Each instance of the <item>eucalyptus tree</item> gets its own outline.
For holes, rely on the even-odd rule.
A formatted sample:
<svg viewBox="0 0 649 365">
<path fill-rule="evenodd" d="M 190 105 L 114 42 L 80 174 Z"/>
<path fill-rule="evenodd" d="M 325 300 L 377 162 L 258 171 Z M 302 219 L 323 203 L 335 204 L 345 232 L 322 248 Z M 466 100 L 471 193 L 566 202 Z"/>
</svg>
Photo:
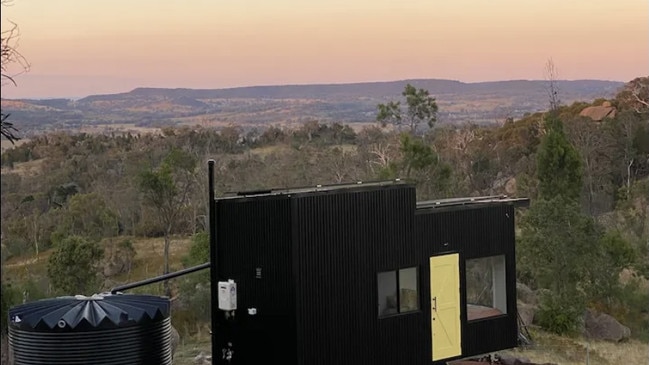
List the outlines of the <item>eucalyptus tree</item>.
<svg viewBox="0 0 649 365">
<path fill-rule="evenodd" d="M 194 187 L 197 162 L 195 157 L 183 150 L 173 147 L 157 168 L 149 168 L 138 175 L 138 185 L 144 201 L 153 208 L 157 215 L 158 220 L 164 230 L 163 273 L 169 273 L 169 257 L 172 231 L 178 224 L 183 214 L 188 208 L 192 191 Z M 165 281 L 165 289 L 166 295 L 170 295 L 169 283 Z"/>
</svg>

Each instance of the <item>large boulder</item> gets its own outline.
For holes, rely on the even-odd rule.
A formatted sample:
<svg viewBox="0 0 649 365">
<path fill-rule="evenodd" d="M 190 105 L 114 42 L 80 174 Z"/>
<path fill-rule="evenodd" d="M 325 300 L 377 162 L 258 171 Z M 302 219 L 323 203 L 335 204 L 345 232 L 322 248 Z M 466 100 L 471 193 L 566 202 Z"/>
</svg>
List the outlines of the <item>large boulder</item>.
<svg viewBox="0 0 649 365">
<path fill-rule="evenodd" d="M 511 196 L 516 195 L 517 191 L 517 181 L 515 177 L 511 177 L 513 178 L 508 179 L 506 183 L 505 184 L 505 192 L 506 194 Z"/>
<path fill-rule="evenodd" d="M 171 341 L 172 359 L 180 342 L 180 336 L 178 332 L 175 328 L 176 327 L 171 326 Z"/>
<path fill-rule="evenodd" d="M 537 305 L 537 296 L 535 292 L 525 284 L 517 282 L 516 285 L 517 295 L 517 299 L 522 302 L 526 304 Z"/>
<path fill-rule="evenodd" d="M 614 118 L 617 112 L 616 108 L 612 106 L 610 102 L 605 102 L 600 106 L 593 106 L 587 107 L 580 112 L 580 116 L 587 117 L 595 121 L 601 121 L 606 118 Z"/>
<path fill-rule="evenodd" d="M 584 319 L 584 335 L 592 339 L 611 341 L 618 342 L 626 340 L 630 337 L 631 333 L 630 329 L 619 322 L 613 317 L 607 314 L 588 309 L 585 314 Z"/>
<path fill-rule="evenodd" d="M 518 301 L 517 306 L 518 313 L 524 325 L 528 326 L 532 324 L 534 320 L 536 312 L 538 311 L 538 306 L 529 304 Z"/>
</svg>

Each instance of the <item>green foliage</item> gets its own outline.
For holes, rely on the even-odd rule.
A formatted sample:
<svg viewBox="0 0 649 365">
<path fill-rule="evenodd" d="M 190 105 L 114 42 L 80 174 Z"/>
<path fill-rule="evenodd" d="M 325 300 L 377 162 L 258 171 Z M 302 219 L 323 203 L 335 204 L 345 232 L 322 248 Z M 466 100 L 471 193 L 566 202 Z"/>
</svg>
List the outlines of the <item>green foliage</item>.
<svg viewBox="0 0 649 365">
<path fill-rule="evenodd" d="M 100 280 L 98 276 L 99 264 L 103 256 L 103 251 L 97 243 L 81 236 L 68 236 L 58 243 L 54 252 L 49 259 L 47 272 L 53 288 L 68 295 L 82 294 L 89 295 L 99 291 L 100 287 Z"/>
<path fill-rule="evenodd" d="M 410 179 L 412 170 L 422 170 L 432 165 L 437 162 L 438 156 L 433 151 L 430 145 L 425 144 L 422 139 L 413 137 L 409 134 L 403 133 L 400 140 L 400 149 L 403 155 L 403 163 L 406 173 L 405 177 Z"/>
<path fill-rule="evenodd" d="M 633 246 L 628 241 L 624 239 L 621 233 L 617 230 L 611 230 L 606 232 L 601 239 L 602 247 L 605 251 L 605 254 L 608 260 L 608 264 L 614 269 L 613 272 L 619 272 L 621 269 L 629 267 L 636 261 L 637 254 Z"/>
<path fill-rule="evenodd" d="M 183 206 L 187 202 L 189 190 L 193 184 L 193 176 L 197 163 L 196 158 L 183 150 L 174 148 L 166 156 L 158 169 L 149 169 L 140 173 L 138 177 L 138 186 L 143 195 L 145 202 L 154 207 L 158 212 L 158 217 L 165 226 L 172 224 Z"/>
<path fill-rule="evenodd" d="M 592 263 L 598 261 L 599 251 L 597 247 L 601 233 L 601 229 L 592 218 L 581 214 L 579 204 L 560 195 L 549 200 L 536 200 L 521 221 L 522 234 L 518 252 L 519 267 L 523 275 L 531 278 L 531 284 L 537 287 L 550 289 L 555 292 L 562 293 L 573 292 L 579 284 L 582 290 L 586 290 L 583 286 L 591 282 L 593 271 L 597 269 Z"/>
<path fill-rule="evenodd" d="M 619 279 L 619 273 L 624 269 L 633 266 L 639 256 L 635 248 L 623 235 L 621 231 L 613 229 L 607 231 L 591 217 L 581 213 L 579 204 L 575 201 L 559 194 L 549 200 L 536 200 L 521 221 L 521 237 L 517 251 L 519 278 L 537 288 L 545 289 L 538 316 L 539 322 L 546 329 L 561 334 L 571 333 L 575 331 L 583 312 L 587 305 L 612 313 L 624 308 L 621 312 L 637 310 L 634 303 L 629 300 L 635 297 L 627 292 L 627 298 L 620 295 L 624 291 Z"/>
<path fill-rule="evenodd" d="M 413 125 L 419 124 L 421 122 L 425 123 L 428 127 L 432 128 L 437 119 L 437 115 L 438 107 L 434 98 L 430 96 L 428 91 L 424 89 L 416 89 L 413 85 L 407 84 L 402 94 L 406 98 L 407 110 L 407 117 L 410 122 L 411 130 Z"/>
<path fill-rule="evenodd" d="M 647 303 L 649 303 L 649 284 L 639 278 L 631 278 L 628 282 L 621 286 L 616 293 L 615 301 L 611 302 L 608 306 L 603 308 L 604 310 L 629 327 L 633 336 L 638 338 L 646 343 L 649 341 L 649 311 L 647 311 Z"/>
<path fill-rule="evenodd" d="M 196 332 L 198 323 L 210 321 L 210 309 L 211 297 L 210 292 L 209 269 L 204 271 L 192 274 L 183 278 L 180 284 L 180 308 L 174 312 L 174 326 L 191 333 Z M 199 232 L 192 237 L 192 243 L 189 252 L 183 259 L 184 266 L 188 267 L 202 264 L 210 261 L 209 252 L 210 254 L 209 235 L 207 232 Z"/>
<path fill-rule="evenodd" d="M 19 304 L 22 296 L 20 291 L 13 286 L 9 283 L 3 282 L 1 285 L 0 299 L 1 311 L 1 316 L 0 329 L 4 335 L 7 333 L 8 321 L 7 323 L 9 309 L 15 305 Z"/>
<path fill-rule="evenodd" d="M 139 174 L 138 186 L 145 202 L 154 209 L 158 219 L 164 229 L 163 268 L 163 273 L 170 273 L 169 259 L 172 229 L 184 211 L 191 196 L 193 187 L 195 183 L 195 173 L 197 162 L 196 158 L 185 150 L 173 148 L 165 157 L 158 169 L 149 169 Z M 171 291 L 168 281 L 164 281 L 165 294 L 170 297 Z"/>
<path fill-rule="evenodd" d="M 210 261 L 210 257 L 209 234 L 206 232 L 200 232 L 195 234 L 192 238 L 192 243 L 188 255 L 183 259 L 183 263 L 186 267 L 203 264 Z"/>
<path fill-rule="evenodd" d="M 85 194 L 77 194 L 71 197 L 68 204 L 62 210 L 60 214 L 61 218 L 53 235 L 53 239 L 54 243 L 65 237 L 72 235 L 83 236 L 87 237 L 92 240 L 98 241 L 105 237 L 112 237 L 117 235 L 119 230 L 117 216 L 111 209 L 107 207 L 105 200 L 96 192 Z"/>
<path fill-rule="evenodd" d="M 537 155 L 537 174 L 539 182 L 539 196 L 543 199 L 551 199 L 556 196 L 560 195 L 570 200 L 578 201 L 582 187 L 582 166 L 580 157 L 574 147 L 570 144 L 563 131 L 563 125 L 561 121 L 550 117 L 546 121 L 546 129 L 547 133 L 542 140 Z"/>
<path fill-rule="evenodd" d="M 377 104 L 377 111 L 378 109 L 376 120 L 384 126 L 391 124 L 397 126 L 401 125 L 402 120 L 400 106 L 400 102 L 391 101 L 386 104 Z"/>
<path fill-rule="evenodd" d="M 557 294 L 551 293 L 547 293 L 541 297 L 539 309 L 535 316 L 535 320 L 545 329 L 552 332 L 563 335 L 571 335 L 576 333 L 580 324 L 580 319 L 584 312 L 585 308 L 585 304 L 582 298 L 568 293 L 561 293 Z"/>
<path fill-rule="evenodd" d="M 422 123 L 432 128 L 437 120 L 438 107 L 435 98 L 431 97 L 428 91 L 424 89 L 418 89 L 408 83 L 403 90 L 402 95 L 405 99 L 407 108 L 404 116 L 402 111 L 400 102 L 391 101 L 386 104 L 377 104 L 377 115 L 376 120 L 384 126 L 390 124 L 400 127 L 404 124 L 408 126 L 411 133 L 415 133 L 418 127 Z"/>
</svg>

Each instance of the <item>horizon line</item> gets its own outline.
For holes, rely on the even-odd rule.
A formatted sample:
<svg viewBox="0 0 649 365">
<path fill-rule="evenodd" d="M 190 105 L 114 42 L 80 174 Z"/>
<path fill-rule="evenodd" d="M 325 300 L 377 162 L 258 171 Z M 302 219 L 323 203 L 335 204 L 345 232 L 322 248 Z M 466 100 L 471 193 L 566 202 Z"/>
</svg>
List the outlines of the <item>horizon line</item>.
<svg viewBox="0 0 649 365">
<path fill-rule="evenodd" d="M 539 79 L 517 79 L 495 80 L 467 82 L 454 79 L 434 78 L 407 78 L 405 79 L 369 81 L 349 82 L 313 83 L 298 83 L 276 84 L 257 84 L 227 87 L 205 88 L 179 87 L 165 87 L 139 86 L 126 91 L 122 91 L 110 93 L 105 93 L 89 94 L 84 96 L 34 97 L 10 98 L 0 97 L 0 100 L 12 100 L 16 101 L 27 100 L 54 100 L 58 99 L 77 100 L 92 96 L 98 96 L 127 94 L 137 90 L 147 89 L 154 90 L 181 90 L 204 91 L 229 90 L 252 88 L 277 87 L 325 86 L 342 86 L 347 85 L 380 84 L 404 82 L 429 81 L 439 81 L 454 82 L 462 84 L 480 84 L 510 82 L 548 82 L 551 80 Z M 630 81 L 626 81 L 606 79 L 585 78 L 583 79 L 560 79 L 552 81 L 559 82 L 598 81 L 624 84 Z"/>
</svg>

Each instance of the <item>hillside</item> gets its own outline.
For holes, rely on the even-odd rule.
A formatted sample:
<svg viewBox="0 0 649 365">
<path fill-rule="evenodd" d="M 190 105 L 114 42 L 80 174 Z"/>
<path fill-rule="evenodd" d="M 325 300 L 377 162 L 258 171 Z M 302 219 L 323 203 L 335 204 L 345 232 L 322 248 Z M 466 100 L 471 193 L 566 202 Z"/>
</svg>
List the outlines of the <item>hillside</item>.
<svg viewBox="0 0 649 365">
<path fill-rule="evenodd" d="M 50 130 L 73 129 L 82 125 L 99 124 L 131 123 L 137 126 L 208 125 L 232 123 L 254 125 L 265 125 L 271 123 L 292 123 L 313 120 L 345 122 L 370 122 L 374 120 L 377 104 L 390 100 L 398 100 L 406 82 L 427 90 L 436 98 L 440 108 L 439 122 L 452 124 L 470 121 L 478 123 L 493 123 L 511 117 L 515 118 L 546 109 L 548 101 L 545 81 L 533 81 L 523 80 L 471 83 L 448 80 L 427 79 L 383 82 L 340 84 L 260 86 L 220 89 L 182 89 L 138 88 L 126 93 L 88 96 L 79 100 L 58 99 L 38 100 L 2 100 L 2 110 L 11 114 L 14 121 L 27 135 Z M 595 99 L 612 97 L 623 84 L 619 82 L 594 80 L 558 81 L 561 101 L 567 105 L 575 101 L 591 101 Z"/>
</svg>

